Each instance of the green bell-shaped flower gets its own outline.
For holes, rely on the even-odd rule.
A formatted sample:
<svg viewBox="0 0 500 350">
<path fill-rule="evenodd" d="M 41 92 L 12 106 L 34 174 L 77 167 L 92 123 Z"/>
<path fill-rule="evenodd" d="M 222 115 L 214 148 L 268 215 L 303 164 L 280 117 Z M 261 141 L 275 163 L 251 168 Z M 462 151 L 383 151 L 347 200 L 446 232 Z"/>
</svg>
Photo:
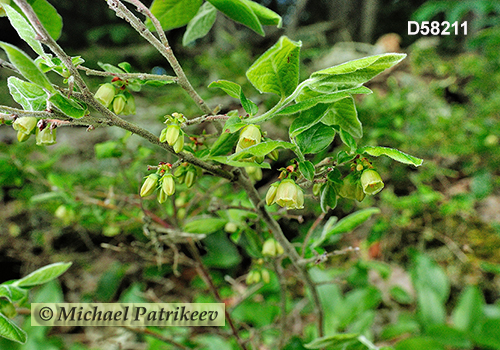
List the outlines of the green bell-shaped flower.
<svg viewBox="0 0 500 350">
<path fill-rule="evenodd" d="M 361 178 L 361 182 L 362 188 L 364 193 L 368 195 L 374 195 L 381 191 L 384 187 L 384 184 L 378 172 L 372 169 L 367 169 L 362 172 Z"/>
<path fill-rule="evenodd" d="M 50 124 L 49 124 L 42 130 L 36 127 L 36 144 L 39 145 L 52 145 L 56 143 L 56 128 L 52 129 L 50 128 Z"/>
<path fill-rule="evenodd" d="M 241 130 L 239 139 L 237 145 L 236 152 L 242 151 L 241 150 L 257 144 L 261 142 L 262 136 L 260 129 L 256 125 L 250 124 Z"/>
<path fill-rule="evenodd" d="M 151 195 L 155 190 L 157 188 L 158 182 L 160 178 L 158 174 L 150 174 L 150 175 L 146 177 L 146 179 L 143 184 L 140 191 L 140 195 L 141 197 L 145 197 Z"/>
<path fill-rule="evenodd" d="M 127 104 L 127 98 L 122 94 L 118 94 L 113 100 L 113 110 L 116 115 L 121 114 L 122 112 L 125 108 Z"/>
<path fill-rule="evenodd" d="M 279 185 L 277 189 L 276 195 L 274 201 L 279 205 L 288 209 L 302 209 L 304 202 L 304 198 L 302 190 L 293 180 L 289 179 L 284 179 Z"/>
<path fill-rule="evenodd" d="M 165 193 L 165 194 L 169 195 L 169 196 L 174 194 L 175 192 L 175 183 L 174 178 L 172 174 L 167 174 L 163 176 L 162 181 L 162 189 Z"/>
<path fill-rule="evenodd" d="M 21 117 L 16 119 L 12 125 L 13 129 L 19 132 L 29 135 L 33 130 L 36 126 L 38 121 L 37 118 L 33 117 Z"/>
<path fill-rule="evenodd" d="M 106 107 L 109 107 L 113 100 L 115 96 L 116 92 L 115 88 L 111 83 L 108 83 L 101 85 L 97 91 L 94 96 L 98 101 Z"/>
</svg>

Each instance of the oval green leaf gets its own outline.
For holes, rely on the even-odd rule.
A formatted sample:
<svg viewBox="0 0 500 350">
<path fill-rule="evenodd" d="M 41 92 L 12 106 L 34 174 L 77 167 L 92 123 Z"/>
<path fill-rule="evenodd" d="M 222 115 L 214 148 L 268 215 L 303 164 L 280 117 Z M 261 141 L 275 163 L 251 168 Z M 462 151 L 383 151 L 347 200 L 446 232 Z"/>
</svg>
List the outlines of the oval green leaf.
<svg viewBox="0 0 500 350">
<path fill-rule="evenodd" d="M 12 76 L 8 78 L 8 85 L 9 91 L 14 100 L 22 106 L 24 110 L 31 111 L 42 111 L 46 109 L 47 93 L 41 88 L 37 85 L 22 80 Z"/>
<path fill-rule="evenodd" d="M 182 43 L 185 46 L 194 41 L 205 36 L 210 30 L 215 22 L 216 18 L 217 12 L 216 8 L 208 2 L 205 2 L 199 9 L 196 15 L 191 19 L 187 25 L 186 31 L 183 36 Z"/>
<path fill-rule="evenodd" d="M 26 332 L 22 329 L 0 312 L 0 337 L 2 337 L 15 342 L 23 344 L 26 343 L 27 337 Z"/>
<path fill-rule="evenodd" d="M 246 26 L 254 31 L 259 35 L 264 36 L 265 34 L 260 21 L 258 17 L 247 3 L 239 0 L 206 0 L 209 2 L 221 12 L 225 14 L 228 17 Z"/>
<path fill-rule="evenodd" d="M 406 164 L 410 164 L 415 166 L 419 166 L 423 163 L 422 159 L 414 157 L 396 149 L 386 147 L 376 146 L 366 146 L 361 149 L 359 153 L 365 153 L 377 157 L 383 155 L 387 156 L 399 162 Z"/>
<path fill-rule="evenodd" d="M 203 1 L 201 0 L 155 0 L 150 7 L 152 13 L 159 21 L 162 27 L 165 31 L 184 26 L 196 15 Z M 151 30 L 155 30 L 149 18 L 146 22 L 147 27 Z"/>
<path fill-rule="evenodd" d="M 72 264 L 71 262 L 69 263 L 56 263 L 45 266 L 33 272 L 21 279 L 12 284 L 21 287 L 32 287 L 38 285 L 43 284 L 54 279 L 58 277 L 66 271 Z"/>
</svg>

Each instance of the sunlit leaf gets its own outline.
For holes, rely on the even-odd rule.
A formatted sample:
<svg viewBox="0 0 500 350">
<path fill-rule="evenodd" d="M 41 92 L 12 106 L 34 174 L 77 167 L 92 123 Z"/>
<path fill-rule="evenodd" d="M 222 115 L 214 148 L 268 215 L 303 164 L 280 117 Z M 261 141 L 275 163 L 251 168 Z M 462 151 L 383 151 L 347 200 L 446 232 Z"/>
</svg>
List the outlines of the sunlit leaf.
<svg viewBox="0 0 500 350">
<path fill-rule="evenodd" d="M 159 21 L 162 27 L 165 31 L 184 26 L 196 15 L 203 1 L 201 0 L 155 0 L 151 5 L 150 9 L 153 14 Z M 153 26 L 149 18 L 146 22 L 149 29 L 153 30 Z"/>
<path fill-rule="evenodd" d="M 189 22 L 187 26 L 186 30 L 183 36 L 182 43 L 185 46 L 194 41 L 205 36 L 210 30 L 215 22 L 216 18 L 217 12 L 216 8 L 208 2 L 205 2 L 199 9 L 197 13 Z"/>
<path fill-rule="evenodd" d="M 38 285 L 43 284 L 58 277 L 66 271 L 73 263 L 55 263 L 43 267 L 33 272 L 12 284 L 21 287 L 32 287 Z"/>
<path fill-rule="evenodd" d="M 359 153 L 365 153 L 377 157 L 383 155 L 385 155 L 399 162 L 406 164 L 410 164 L 415 166 L 419 166 L 423 163 L 422 159 L 414 157 L 398 150 L 386 147 L 376 146 L 366 146 L 361 149 Z"/>
</svg>

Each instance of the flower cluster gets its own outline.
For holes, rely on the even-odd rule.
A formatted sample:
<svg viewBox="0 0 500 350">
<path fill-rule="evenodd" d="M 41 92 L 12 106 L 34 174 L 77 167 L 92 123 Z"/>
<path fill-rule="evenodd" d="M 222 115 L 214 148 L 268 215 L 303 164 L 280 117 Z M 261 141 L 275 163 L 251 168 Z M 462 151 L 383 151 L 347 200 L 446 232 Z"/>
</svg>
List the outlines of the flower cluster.
<svg viewBox="0 0 500 350">
<path fill-rule="evenodd" d="M 165 124 L 168 126 L 162 130 L 159 138 L 160 142 L 167 142 L 174 150 L 176 154 L 182 151 L 184 147 L 184 133 L 181 128 L 181 123 L 185 121 L 184 115 L 177 113 L 173 113 L 171 117 L 169 114 L 166 118 Z"/>
<path fill-rule="evenodd" d="M 111 83 L 106 83 L 101 85 L 97 91 L 94 96 L 98 101 L 106 107 L 111 110 L 118 115 L 120 114 L 125 115 L 135 114 L 136 110 L 135 101 L 133 95 L 128 92 L 123 84 L 119 87 L 117 87 Z M 121 80 L 115 78 L 113 82 L 121 82 Z"/>
<path fill-rule="evenodd" d="M 158 189 L 157 199 L 160 204 L 164 203 L 168 197 L 175 193 L 175 183 L 174 176 L 170 172 L 166 172 L 167 169 L 170 169 L 171 165 L 167 163 L 162 163 L 164 164 L 160 164 L 158 173 L 151 174 L 147 176 L 141 188 L 140 192 L 140 196 L 143 197 L 149 196 L 154 193 L 154 191 Z"/>
<path fill-rule="evenodd" d="M 354 171 L 345 177 L 338 193 L 342 197 L 350 199 L 355 199 L 358 201 L 362 201 L 366 195 L 374 195 L 380 192 L 384 188 L 384 184 L 378 172 L 364 159 L 364 164 L 358 163 L 353 169 Z"/>
</svg>

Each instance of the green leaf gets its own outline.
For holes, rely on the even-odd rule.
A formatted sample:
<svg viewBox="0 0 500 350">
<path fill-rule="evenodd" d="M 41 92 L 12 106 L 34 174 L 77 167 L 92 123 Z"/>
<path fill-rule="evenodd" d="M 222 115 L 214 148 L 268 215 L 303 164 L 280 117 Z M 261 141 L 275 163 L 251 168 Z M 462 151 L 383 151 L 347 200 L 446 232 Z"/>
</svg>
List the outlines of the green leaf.
<svg viewBox="0 0 500 350">
<path fill-rule="evenodd" d="M 334 187 L 333 184 L 328 182 L 325 186 L 323 186 L 321 191 L 320 198 L 320 207 L 325 214 L 328 210 L 328 206 L 332 209 L 336 208 L 337 202 L 337 195 Z"/>
<path fill-rule="evenodd" d="M 435 340 L 429 337 L 415 337 L 413 338 L 405 339 L 397 343 L 395 347 L 396 350 L 445 350 L 445 348 Z"/>
<path fill-rule="evenodd" d="M 301 100 L 297 103 L 286 107 L 275 114 L 278 115 L 288 115 L 297 113 L 301 111 L 309 109 L 319 104 L 329 104 L 340 100 L 344 98 L 349 97 L 353 94 L 368 94 L 372 93 L 371 90 L 363 86 L 343 91 L 340 91 L 327 94 L 320 94 L 320 95 Z"/>
<path fill-rule="evenodd" d="M 12 321 L 6 317 L 3 313 L 0 312 L 0 337 L 2 337 L 12 341 L 23 344 L 26 343 L 27 335 L 25 331 L 23 330 Z"/>
<path fill-rule="evenodd" d="M 38 285 L 43 284 L 58 277 L 66 271 L 73 263 L 55 263 L 43 267 L 33 272 L 19 280 L 13 283 L 13 285 L 21 287 L 32 287 Z"/>
<path fill-rule="evenodd" d="M 239 138 L 239 134 L 235 133 L 223 132 L 214 143 L 210 149 L 210 153 L 209 154 L 211 157 L 216 156 L 221 156 L 230 153 L 233 149 Z"/>
<path fill-rule="evenodd" d="M 15 29 L 20 37 L 27 43 L 28 43 L 33 50 L 40 56 L 45 56 L 45 53 L 39 40 L 35 39 L 36 34 L 30 23 L 18 12 L 13 8 L 7 4 L 3 4 L 3 7 L 8 17 L 11 24 Z"/>
<path fill-rule="evenodd" d="M 54 40 L 58 40 L 61 35 L 62 31 L 63 24 L 62 17 L 58 13 L 56 9 L 49 3 L 45 0 L 29 0 L 29 2 L 41 23 L 45 28 L 49 34 Z"/>
<path fill-rule="evenodd" d="M 270 169 L 271 168 L 270 164 L 266 162 L 258 163 L 254 162 L 242 161 L 229 160 L 227 156 L 214 156 L 209 158 L 220 163 L 225 164 L 236 167 L 245 167 L 254 166 L 266 169 Z"/>
<path fill-rule="evenodd" d="M 303 110 L 300 114 L 292 123 L 289 130 L 290 137 L 295 137 L 304 131 L 309 129 L 314 125 L 318 124 L 328 110 L 328 104 L 318 104 L 313 107 L 307 110 Z"/>
<path fill-rule="evenodd" d="M 242 122 L 241 118 L 237 115 L 237 111 L 236 110 L 236 115 L 230 117 L 226 122 L 223 129 L 224 133 L 225 132 L 233 133 L 248 125 L 246 123 Z M 231 112 L 227 114 L 229 115 Z"/>
<path fill-rule="evenodd" d="M 300 171 L 307 180 L 312 181 L 313 181 L 315 172 L 315 169 L 313 163 L 310 163 L 312 162 L 306 160 L 306 161 L 299 162 L 299 169 Z"/>
<path fill-rule="evenodd" d="M 0 297 L 7 298 L 10 302 L 15 303 L 27 298 L 28 294 L 27 290 L 16 286 L 12 284 L 6 284 L 10 282 L 6 282 L 5 284 L 0 285 Z M 15 283 L 17 281 L 11 281 L 11 283 Z"/>
<path fill-rule="evenodd" d="M 124 61 L 124 62 L 119 63 L 118 66 L 119 67 L 125 71 L 125 72 L 130 73 L 131 73 L 131 71 L 132 67 L 131 67 L 130 63 Z"/>
<path fill-rule="evenodd" d="M 407 54 L 401 54 L 390 53 L 386 54 L 371 56 L 355 60 L 316 72 L 311 75 L 311 83 L 308 85 L 311 90 L 324 93 L 343 90 L 359 86 L 364 83 L 370 80 L 385 70 L 395 65 L 405 58 Z"/>
<path fill-rule="evenodd" d="M 350 96 L 340 100 L 330 105 L 324 116 L 321 121 L 327 125 L 338 125 L 339 127 L 353 136 L 358 138 L 362 137 L 362 127 L 361 123 L 358 118 L 357 113 L 355 106 L 354 99 Z"/>
<path fill-rule="evenodd" d="M 184 26 L 196 15 L 203 1 L 201 0 L 154 0 L 150 9 L 153 14 L 159 21 L 162 27 L 165 31 Z M 150 30 L 153 30 L 154 28 L 149 18 L 146 23 L 146 24 Z"/>
<path fill-rule="evenodd" d="M 355 140 L 352 135 L 344 130 L 345 129 L 340 129 L 339 134 L 342 141 L 342 142 L 350 148 L 350 152 L 353 153 L 354 153 L 357 147 L 357 144 Z"/>
<path fill-rule="evenodd" d="M 331 126 L 327 126 L 321 123 L 317 123 L 312 127 L 296 136 L 297 144 L 303 154 L 317 153 L 323 150 L 329 146 L 332 142 L 335 136 L 335 130 Z"/>
<path fill-rule="evenodd" d="M 39 86 L 32 83 L 26 82 L 15 77 L 12 76 L 8 78 L 8 85 L 9 91 L 14 100 L 22 106 L 24 110 L 31 111 L 42 111 L 46 109 L 47 93 L 41 88 Z"/>
<path fill-rule="evenodd" d="M 4 285 L 0 285 L 0 298 L 3 298 L 7 300 L 12 303 L 12 293 L 8 287 Z"/>
<path fill-rule="evenodd" d="M 283 35 L 278 42 L 257 59 L 247 71 L 246 74 L 248 79 L 259 92 L 275 93 L 283 98 L 289 95 L 294 91 L 298 84 L 299 66 L 299 57 L 301 42 L 296 42 L 292 41 Z"/>
<path fill-rule="evenodd" d="M 183 36 L 182 43 L 185 46 L 194 41 L 205 36 L 210 30 L 215 22 L 216 18 L 217 11 L 215 7 L 208 2 L 205 2 L 199 9 L 196 15 L 191 19 L 187 25 L 186 31 Z"/>
<path fill-rule="evenodd" d="M 376 146 L 366 146 L 361 149 L 359 153 L 365 153 L 377 157 L 381 155 L 385 155 L 399 162 L 406 164 L 410 164 L 415 166 L 419 166 L 423 163 L 422 159 L 411 156 L 396 149 L 386 147 Z"/>
<path fill-rule="evenodd" d="M 249 147 L 244 149 L 237 153 L 236 153 L 229 157 L 229 161 L 235 160 L 239 160 L 249 155 L 254 156 L 264 156 L 273 151 L 273 150 L 278 148 L 291 149 L 295 148 L 295 145 L 285 141 L 272 140 L 274 141 L 269 141 L 260 143 Z"/>
<path fill-rule="evenodd" d="M 96 158 L 101 159 L 116 157 L 121 157 L 123 153 L 122 151 L 123 147 L 121 143 L 116 141 L 110 140 L 105 142 L 97 144 L 94 146 L 96 157 Z"/>
<path fill-rule="evenodd" d="M 246 112 L 252 115 L 256 114 L 258 110 L 257 105 L 253 102 L 247 99 L 244 94 L 240 85 L 230 81 L 224 80 L 219 80 L 211 83 L 208 87 L 211 88 L 220 88 L 230 96 L 234 98 L 240 99 L 242 105 Z"/>
<path fill-rule="evenodd" d="M 259 35 L 264 36 L 265 34 L 260 21 L 258 17 L 247 3 L 240 0 L 206 0 L 209 2 L 220 11 L 233 20 L 242 24 L 248 27 L 254 31 Z"/>
<path fill-rule="evenodd" d="M 429 336 L 441 344 L 455 349 L 457 348 L 462 349 L 472 349 L 472 344 L 465 333 L 461 331 L 444 324 L 430 326 L 426 331 L 426 335 Z"/>
<path fill-rule="evenodd" d="M 87 109 L 83 107 L 75 100 L 67 97 L 63 95 L 58 92 L 50 97 L 49 100 L 51 103 L 65 114 L 73 118 L 81 118 L 87 113 Z"/>
<path fill-rule="evenodd" d="M 323 229 L 321 236 L 317 242 L 315 242 L 314 247 L 320 246 L 320 245 L 331 237 L 343 233 L 350 232 L 370 218 L 372 215 L 380 213 L 380 208 L 368 208 L 359 210 L 341 219 L 340 221 L 331 223 L 330 220 L 326 223 Z"/>
<path fill-rule="evenodd" d="M 282 19 L 280 15 L 269 9 L 253 1 L 247 0 L 241 0 L 246 4 L 252 9 L 254 13 L 258 18 L 262 25 L 275 25 L 279 28 L 283 27 L 282 26 Z"/>
<path fill-rule="evenodd" d="M 483 308 L 485 304 L 485 301 L 481 291 L 477 286 L 468 286 L 461 294 L 458 303 L 453 311 L 452 317 L 453 323 L 458 330 L 473 332 L 473 329 L 477 327 L 481 323 L 479 322 L 483 316 Z"/>
<path fill-rule="evenodd" d="M 496 318 L 497 319 L 492 319 L 488 320 L 481 324 L 478 331 L 473 334 L 473 338 L 476 343 L 495 349 L 500 349 L 500 319 Z"/>
<path fill-rule="evenodd" d="M 418 314 L 420 318 L 422 324 L 426 327 L 438 324 L 444 324 L 446 319 L 446 311 L 444 307 L 444 303 L 440 299 L 439 294 L 428 285 L 421 285 L 417 290 L 417 296 Z"/>
<path fill-rule="evenodd" d="M 223 228 L 227 222 L 227 219 L 208 217 L 198 217 L 200 218 L 195 218 L 190 221 L 184 225 L 184 229 L 186 232 L 198 234 L 209 234 L 217 231 Z"/>
<path fill-rule="evenodd" d="M 121 74 L 126 73 L 123 69 L 120 68 L 107 63 L 98 62 L 98 65 L 105 71 L 111 73 L 117 74 Z"/>
<path fill-rule="evenodd" d="M 429 257 L 411 249 L 410 253 L 413 265 L 411 269 L 411 275 L 413 282 L 418 294 L 427 294 L 427 292 L 420 292 L 420 289 L 427 286 L 435 292 L 441 304 L 444 304 L 448 299 L 450 291 L 450 284 L 449 279 L 444 270 L 434 261 Z"/>
<path fill-rule="evenodd" d="M 4 42 L 0 42 L 0 46 L 5 50 L 10 61 L 20 72 L 24 77 L 33 83 L 42 87 L 53 93 L 57 92 L 56 91 L 47 78 L 35 64 L 31 58 L 22 51 L 10 44 Z"/>
<path fill-rule="evenodd" d="M 337 347 L 341 348 L 345 348 L 350 345 L 354 344 L 358 342 L 358 334 L 352 334 L 340 333 L 342 334 L 337 334 L 316 339 L 309 343 L 304 345 L 305 348 L 310 349 L 320 349 L 328 347 L 330 348 Z"/>
</svg>

